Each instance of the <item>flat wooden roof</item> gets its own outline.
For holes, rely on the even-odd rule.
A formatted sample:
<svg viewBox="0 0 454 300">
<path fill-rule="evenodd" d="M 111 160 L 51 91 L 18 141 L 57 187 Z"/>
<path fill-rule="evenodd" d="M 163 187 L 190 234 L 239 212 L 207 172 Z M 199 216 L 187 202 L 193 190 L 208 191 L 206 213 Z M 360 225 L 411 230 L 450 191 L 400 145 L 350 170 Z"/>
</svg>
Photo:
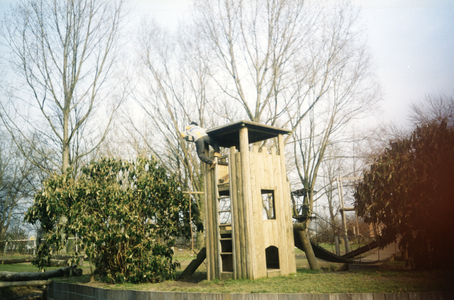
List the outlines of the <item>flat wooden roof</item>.
<svg viewBox="0 0 454 300">
<path fill-rule="evenodd" d="M 280 134 L 288 134 L 292 131 L 284 129 L 249 121 L 239 121 L 234 123 L 233 123 L 222 126 L 207 130 L 207 133 L 218 140 L 219 146 L 224 147 L 230 147 L 234 146 L 239 148 L 239 132 L 241 128 L 246 127 L 248 128 L 248 133 L 249 143 L 253 143 L 276 137 Z"/>
</svg>

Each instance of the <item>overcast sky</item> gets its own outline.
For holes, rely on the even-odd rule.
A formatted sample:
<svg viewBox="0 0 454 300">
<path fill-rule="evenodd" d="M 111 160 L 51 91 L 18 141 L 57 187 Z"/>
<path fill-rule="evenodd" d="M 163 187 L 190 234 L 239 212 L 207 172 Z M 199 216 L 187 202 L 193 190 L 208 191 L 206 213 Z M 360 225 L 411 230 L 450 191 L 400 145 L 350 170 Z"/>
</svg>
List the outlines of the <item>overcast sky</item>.
<svg viewBox="0 0 454 300">
<path fill-rule="evenodd" d="M 354 5 L 361 5 L 363 20 L 367 27 L 370 50 L 374 60 L 377 73 L 383 92 L 383 111 L 385 120 L 393 120 L 397 122 L 405 122 L 405 115 L 411 102 L 420 100 L 428 93 L 437 94 L 441 93 L 454 96 L 454 0 L 353 0 Z M 134 16 L 145 15 L 155 19 L 164 26 L 176 26 L 178 18 L 182 18 L 189 15 L 188 11 L 190 7 L 188 0 L 130 0 L 133 8 L 131 12 Z M 0 0 L 0 13 L 3 14 L 13 0 Z"/>
<path fill-rule="evenodd" d="M 443 93 L 454 97 L 454 0 L 357 0 L 353 3 L 361 5 L 364 19 L 368 28 L 369 45 L 377 67 L 377 74 L 383 89 L 384 97 L 384 108 L 387 118 L 399 121 L 407 111 L 410 102 L 419 100 L 429 93 Z"/>
</svg>

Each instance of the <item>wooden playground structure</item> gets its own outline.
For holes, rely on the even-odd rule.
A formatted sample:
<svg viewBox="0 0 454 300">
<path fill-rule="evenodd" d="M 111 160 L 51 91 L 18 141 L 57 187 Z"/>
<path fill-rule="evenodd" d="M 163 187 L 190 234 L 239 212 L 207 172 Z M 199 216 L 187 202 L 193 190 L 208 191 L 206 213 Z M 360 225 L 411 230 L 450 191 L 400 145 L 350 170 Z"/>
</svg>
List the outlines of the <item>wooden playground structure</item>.
<svg viewBox="0 0 454 300">
<path fill-rule="evenodd" d="M 245 121 L 235 123 L 209 130 L 208 134 L 218 140 L 220 146 L 229 149 L 227 157 L 219 162 L 212 168 L 208 165 L 204 166 L 206 214 L 206 232 L 207 274 L 208 280 L 233 278 L 234 279 L 245 278 L 254 279 L 262 277 L 285 275 L 296 272 L 294 245 L 290 201 L 290 186 L 286 176 L 283 135 L 290 132 L 283 129 Z M 250 145 L 277 137 L 278 152 L 263 147 L 259 152 L 258 146 Z"/>
<path fill-rule="evenodd" d="M 290 184 L 287 179 L 284 152 L 284 135 L 291 132 L 284 129 L 247 121 L 240 121 L 234 123 L 208 130 L 207 133 L 218 140 L 220 147 L 228 148 L 228 154 L 220 159 L 215 158 L 217 163 L 213 166 L 203 164 L 205 204 L 205 235 L 206 247 L 202 249 L 180 276 L 180 280 L 191 276 L 203 261 L 207 259 L 207 279 L 237 279 L 244 278 L 253 279 L 291 274 L 296 272 L 295 247 L 305 251 L 292 221 Z M 332 253 L 311 242 L 316 257 L 333 262 L 354 263 L 353 257 L 377 247 L 376 241 L 342 256 Z M 267 148 L 263 142 L 272 139 L 269 143 L 276 147 Z"/>
</svg>

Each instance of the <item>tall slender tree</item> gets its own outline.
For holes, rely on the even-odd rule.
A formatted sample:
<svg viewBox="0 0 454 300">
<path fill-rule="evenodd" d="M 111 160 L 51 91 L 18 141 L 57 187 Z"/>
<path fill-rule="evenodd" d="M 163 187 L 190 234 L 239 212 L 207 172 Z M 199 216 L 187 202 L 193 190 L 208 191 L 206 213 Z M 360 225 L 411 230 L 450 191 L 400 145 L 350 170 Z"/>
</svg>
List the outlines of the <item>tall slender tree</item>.
<svg viewBox="0 0 454 300">
<path fill-rule="evenodd" d="M 108 79 L 112 77 L 117 53 L 117 43 L 122 16 L 123 1 L 83 0 L 60 1 L 56 0 L 21 0 L 12 9 L 2 22 L 1 39 L 9 51 L 7 58 L 12 73 L 8 81 L 4 81 L 2 86 L 7 95 L 8 101 L 2 101 L 0 107 L 0 118 L 24 155 L 37 166 L 49 174 L 56 172 L 65 173 L 69 167 L 77 169 L 88 155 L 93 154 L 105 137 L 114 113 L 123 99 L 121 91 L 115 90 L 115 85 L 110 85 Z M 33 149 L 33 156 L 29 155 L 25 147 Z M 41 143 L 35 143 L 32 136 L 40 138 Z M 37 146 L 45 144 L 46 152 Z M 18 143 L 19 139 L 27 144 Z"/>
</svg>

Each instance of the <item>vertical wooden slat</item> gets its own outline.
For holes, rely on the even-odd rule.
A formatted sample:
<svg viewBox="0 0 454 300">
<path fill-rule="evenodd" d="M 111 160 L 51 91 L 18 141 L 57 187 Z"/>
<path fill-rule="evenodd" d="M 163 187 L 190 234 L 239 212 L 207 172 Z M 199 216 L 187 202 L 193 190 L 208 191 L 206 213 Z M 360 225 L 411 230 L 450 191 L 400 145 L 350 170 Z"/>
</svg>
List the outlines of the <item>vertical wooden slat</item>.
<svg viewBox="0 0 454 300">
<path fill-rule="evenodd" d="M 248 278 L 247 273 L 245 261 L 246 259 L 246 236 L 244 224 L 245 215 L 243 191 L 242 168 L 241 158 L 241 154 L 239 152 L 235 154 L 236 176 L 237 190 L 235 191 L 237 195 L 238 211 L 238 224 L 239 224 L 238 228 L 240 249 L 239 264 L 241 271 L 241 278 Z"/>
<path fill-rule="evenodd" d="M 215 278 L 220 279 L 221 277 L 222 264 L 221 263 L 220 235 L 220 226 L 219 228 L 220 223 L 218 205 L 219 207 L 218 198 L 217 179 L 216 172 L 216 168 L 211 169 L 210 166 L 206 166 L 210 171 L 211 176 L 212 190 L 213 215 L 214 228 L 213 233 L 213 238 L 215 253 L 214 261 L 215 267 Z"/>
<path fill-rule="evenodd" d="M 217 256 L 218 258 L 218 249 L 217 245 L 216 232 L 217 222 L 215 201 L 217 201 L 214 194 L 213 183 L 213 174 L 208 165 L 205 164 L 203 165 L 205 176 L 204 175 L 206 191 L 205 190 L 206 202 L 206 226 L 207 232 L 206 237 L 208 265 L 207 274 L 207 278 L 210 280 L 217 278 L 219 278 L 218 265 Z"/>
<path fill-rule="evenodd" d="M 243 187 L 243 199 L 245 210 L 245 215 L 244 222 L 246 237 L 245 235 L 246 244 L 245 242 L 246 253 L 246 257 L 244 261 L 246 264 L 247 278 L 254 279 L 256 278 L 256 274 L 253 273 L 253 268 L 255 261 L 255 259 L 253 255 L 255 247 L 254 248 L 252 228 L 251 223 L 253 214 L 252 211 L 252 200 L 251 189 L 250 168 L 249 147 L 248 130 L 247 126 L 240 129 L 240 150 L 242 169 L 241 173 L 242 177 Z"/>
<path fill-rule="evenodd" d="M 285 159 L 285 148 L 283 135 L 279 133 L 278 139 L 280 162 L 280 169 L 281 174 L 280 178 L 282 195 L 282 201 L 283 217 L 285 221 L 284 227 L 282 227 L 286 229 L 286 234 L 282 235 L 286 238 L 284 241 L 286 246 L 285 251 L 286 260 L 287 264 L 287 268 L 286 273 L 292 273 L 296 272 L 296 265 L 294 248 L 293 239 L 293 230 L 291 218 L 290 197 L 290 190 L 289 183 L 287 180 L 286 168 Z"/>
<path fill-rule="evenodd" d="M 288 246 L 286 234 L 287 225 L 290 220 L 286 220 L 285 207 L 285 203 L 284 199 L 287 199 L 284 194 L 282 184 L 282 177 L 285 176 L 282 172 L 281 159 L 281 154 L 280 156 L 276 152 L 273 156 L 273 164 L 276 170 L 275 180 L 276 184 L 276 200 L 277 212 L 276 212 L 278 216 L 277 220 L 282 231 L 277 238 L 278 238 L 279 248 L 279 252 L 280 268 L 282 273 L 286 274 L 288 269 Z M 279 150 L 279 154 L 282 152 Z"/>
<path fill-rule="evenodd" d="M 259 248 L 260 250 L 260 245 L 258 245 L 260 237 L 257 233 L 258 217 L 257 207 L 259 204 L 257 192 L 257 182 L 259 174 L 257 168 L 258 161 L 257 156 L 258 148 L 255 144 L 249 154 L 249 164 L 250 190 L 249 188 L 251 199 L 250 203 L 251 209 L 250 208 L 251 213 L 249 216 L 250 223 L 249 224 L 251 228 L 249 229 L 251 242 L 255 247 L 251 251 L 251 256 L 254 257 L 255 262 L 252 266 L 252 274 L 255 274 L 255 276 L 260 277 L 261 258 Z"/>
<path fill-rule="evenodd" d="M 229 160 L 229 193 L 231 201 L 231 208 L 232 230 L 232 235 L 233 257 L 233 278 L 236 279 L 242 278 L 241 267 L 237 263 L 241 261 L 240 256 L 240 248 L 241 248 L 239 236 L 238 201 L 236 175 L 236 161 L 235 157 L 236 147 L 231 147 L 228 160 Z"/>
<path fill-rule="evenodd" d="M 282 153 L 281 146 L 278 141 L 279 148 L 277 153 L 273 152 L 273 163 L 275 170 L 276 176 L 275 180 L 276 184 L 276 196 L 277 218 L 281 230 L 286 228 L 286 223 L 284 210 L 283 206 L 285 202 L 283 200 L 284 196 L 282 188 L 282 173 L 281 160 L 282 156 L 280 154 Z M 281 272 L 285 274 L 287 269 L 288 260 L 287 255 L 286 234 L 281 233 L 278 237 L 279 249 L 279 256 L 280 266 Z"/>
<path fill-rule="evenodd" d="M 218 278 L 217 269 L 217 258 L 218 254 L 216 245 L 217 241 L 215 236 L 217 220 L 215 213 L 214 203 L 215 199 L 214 200 L 213 182 L 212 175 L 209 169 L 209 165 L 205 165 L 208 175 L 208 181 L 210 200 L 209 198 L 210 206 L 210 222 L 211 226 L 210 235 L 210 246 L 212 250 L 211 257 L 211 269 L 212 279 Z"/>
<path fill-rule="evenodd" d="M 210 280 L 214 279 L 213 277 L 213 273 L 212 269 L 213 263 L 212 257 L 213 253 L 213 248 L 211 244 L 211 234 L 212 228 L 211 207 L 211 196 L 210 179 L 207 168 L 203 164 L 202 168 L 204 176 L 203 175 L 204 182 L 203 182 L 205 193 L 205 233 L 206 231 L 205 238 L 205 242 L 207 254 L 207 261 L 208 265 L 207 270 L 207 279 Z"/>
<path fill-rule="evenodd" d="M 207 264 L 207 279 L 210 280 L 212 279 L 211 264 L 212 266 L 211 258 L 212 250 L 210 242 L 211 242 L 210 231 L 211 231 L 211 227 L 210 204 L 210 199 L 211 197 L 209 193 L 209 180 L 206 168 L 205 166 L 202 166 L 203 175 L 204 179 L 205 205 L 205 225 L 204 223 L 205 237 L 206 254 Z"/>
<path fill-rule="evenodd" d="M 256 234 L 257 238 L 256 240 L 258 249 L 256 251 L 260 252 L 261 260 L 257 263 L 259 266 L 259 274 L 264 277 L 267 275 L 266 258 L 265 249 L 269 242 L 270 235 L 269 226 L 270 222 L 264 220 L 263 213 L 263 201 L 261 193 L 261 189 L 267 189 L 271 188 L 269 181 L 269 174 L 270 176 L 269 168 L 268 153 L 267 148 L 263 148 L 261 153 L 258 153 L 256 157 L 257 161 L 256 167 L 257 165 L 256 171 L 258 174 L 258 179 L 256 185 L 256 189 L 259 194 L 257 200 L 258 201 L 257 210 L 256 214 L 257 214 Z"/>
</svg>

